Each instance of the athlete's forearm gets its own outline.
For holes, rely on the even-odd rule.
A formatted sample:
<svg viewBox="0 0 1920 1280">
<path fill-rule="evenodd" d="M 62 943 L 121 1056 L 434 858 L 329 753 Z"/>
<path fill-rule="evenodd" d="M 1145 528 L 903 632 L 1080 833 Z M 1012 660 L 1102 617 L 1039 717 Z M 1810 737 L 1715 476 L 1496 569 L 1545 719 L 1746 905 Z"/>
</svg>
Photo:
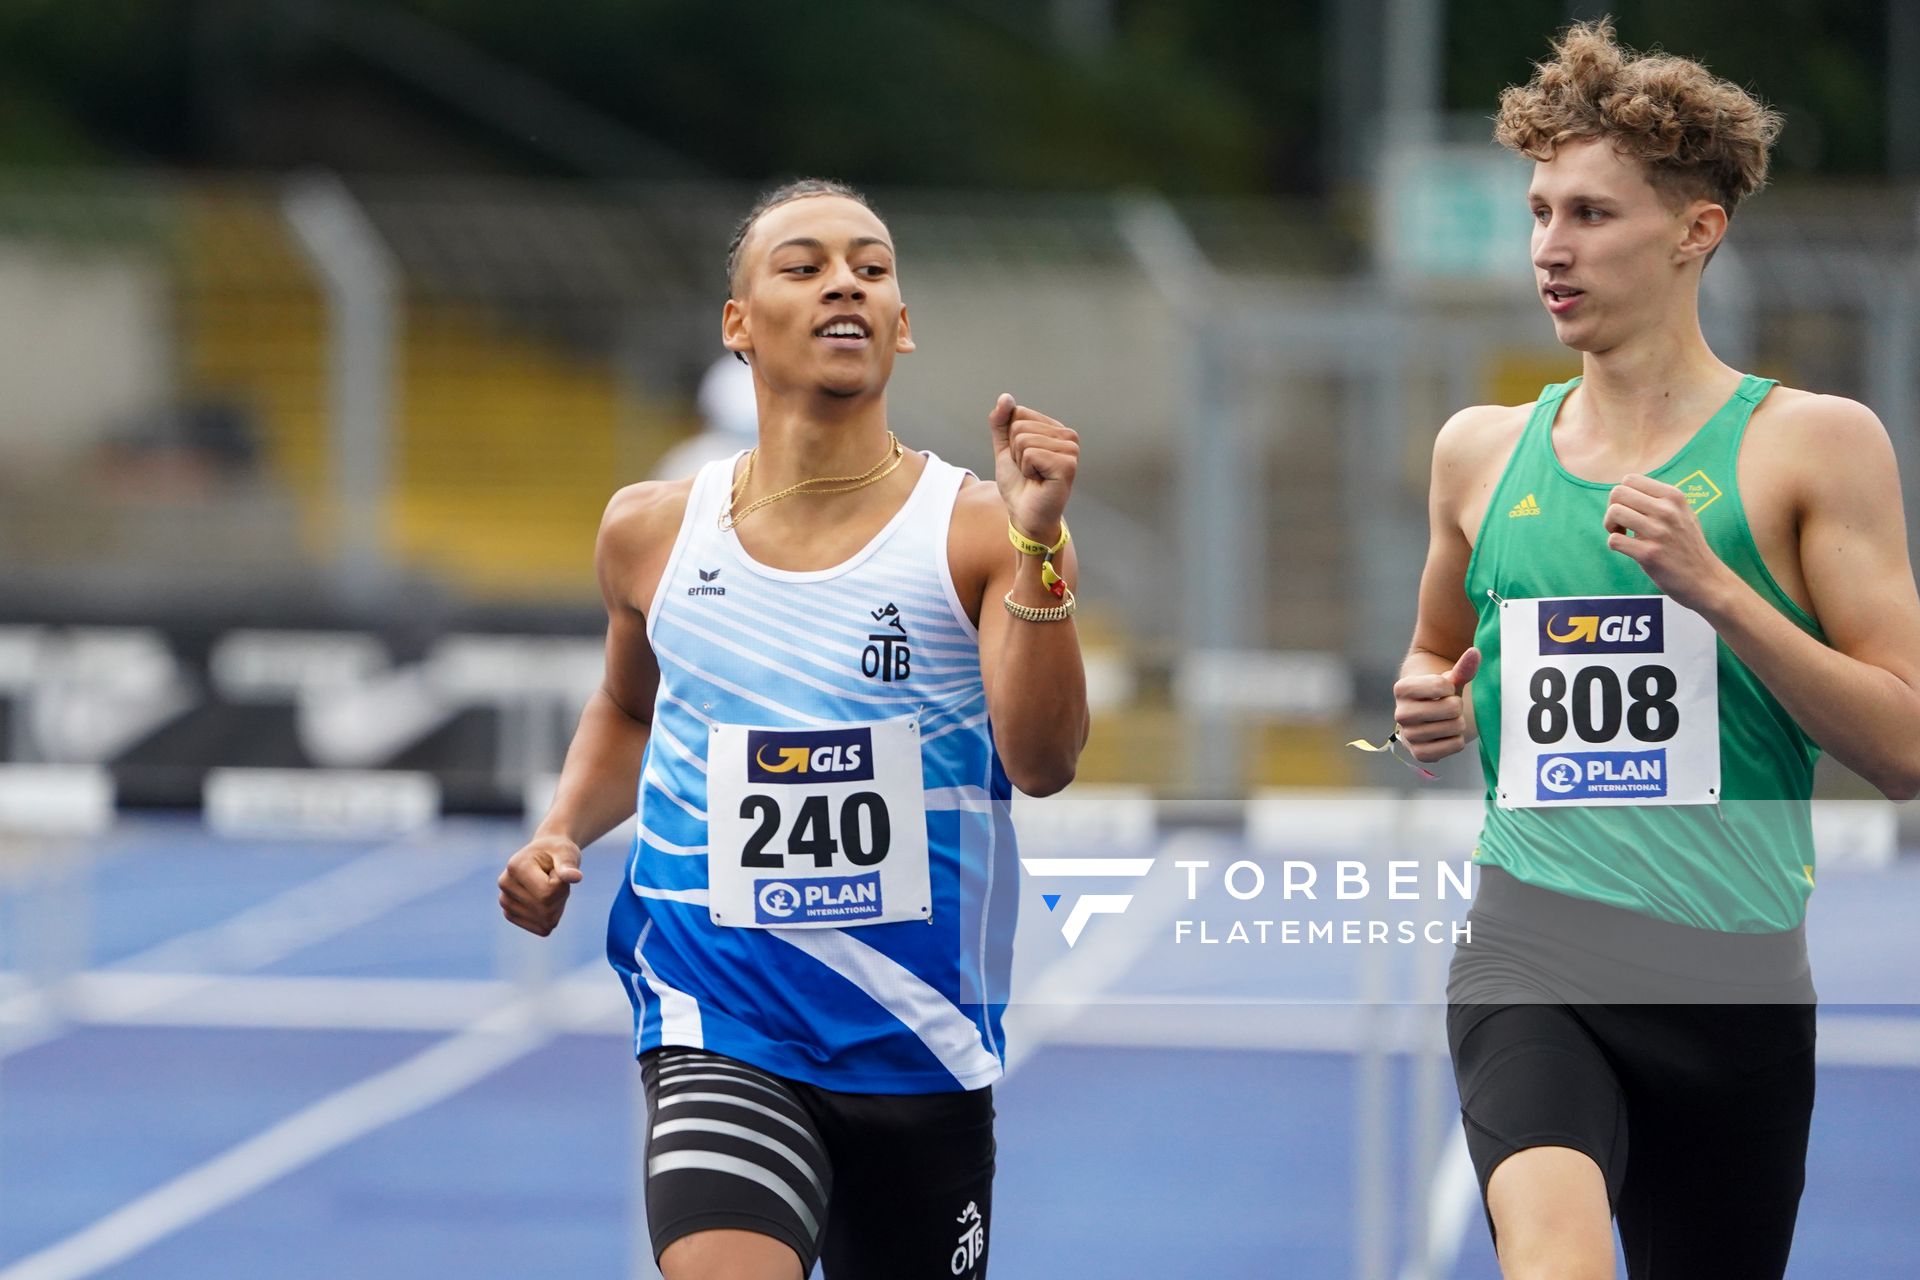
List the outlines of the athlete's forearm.
<svg viewBox="0 0 1920 1280">
<path fill-rule="evenodd" d="M 1083 662 L 1074 620 L 1039 623 L 1010 619 L 999 650 L 995 677 L 990 683 L 989 708 L 996 744 L 1010 779 L 1026 794 L 1041 796 L 1059 791 L 1071 781 L 1087 737 L 1089 723 Z M 1058 605 L 1042 584 L 1039 559 L 1022 556 L 1012 594 L 1013 601 L 1039 607 Z M 984 608 L 1003 608 L 998 598 L 986 600 Z M 1071 564 L 1060 565 L 1072 577 Z"/>
<path fill-rule="evenodd" d="M 566 755 L 552 805 L 536 834 L 561 836 L 584 848 L 634 814 L 639 777 L 651 726 L 629 715 L 602 689 L 597 689 L 586 705 Z"/>
<path fill-rule="evenodd" d="M 1912 799 L 1920 790 L 1920 692 L 1892 673 L 1842 653 L 1809 635 L 1745 584 L 1731 576 L 1700 611 L 1737 656 L 1758 677 L 1796 722 L 1829 754 L 1895 800 Z"/>
</svg>

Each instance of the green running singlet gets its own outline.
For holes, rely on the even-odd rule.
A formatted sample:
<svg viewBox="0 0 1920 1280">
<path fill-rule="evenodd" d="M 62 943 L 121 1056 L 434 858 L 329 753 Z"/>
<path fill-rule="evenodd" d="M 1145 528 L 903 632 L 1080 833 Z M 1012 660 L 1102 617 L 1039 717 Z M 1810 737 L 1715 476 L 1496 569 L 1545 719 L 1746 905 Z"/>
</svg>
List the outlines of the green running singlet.
<svg viewBox="0 0 1920 1280">
<path fill-rule="evenodd" d="M 1538 605 L 1540 658 L 1515 650 L 1516 673 L 1532 663 L 1559 669 L 1532 672 L 1527 768 L 1538 766 L 1538 792 L 1520 799 L 1501 790 L 1503 601 L 1531 608 L 1533 600 L 1660 596 L 1660 590 L 1632 559 L 1607 547 L 1603 519 L 1613 485 L 1576 478 L 1562 467 L 1552 446 L 1553 419 L 1578 379 L 1545 387 L 1492 495 L 1464 582 L 1479 614 L 1475 640 L 1484 662 L 1471 687 L 1487 784 L 1486 816 L 1475 860 L 1500 867 L 1526 884 L 1696 927 L 1747 934 L 1789 930 L 1801 924 L 1814 881 L 1809 797 L 1818 747 L 1719 637 L 1697 636 L 1698 673 L 1718 681 L 1718 803 L 1612 800 L 1605 806 L 1579 802 L 1587 794 L 1656 794 L 1667 769 L 1699 772 L 1710 736 L 1684 760 L 1666 761 L 1662 735 L 1675 733 L 1671 673 L 1630 669 L 1634 657 L 1617 658 L 1610 672 L 1579 669 L 1581 646 L 1631 651 L 1637 612 L 1674 611 L 1671 601 Z M 1669 460 L 1648 473 L 1686 492 L 1712 550 L 1761 596 L 1811 635 L 1825 640 L 1816 620 L 1787 597 L 1760 558 L 1737 487 L 1737 459 L 1747 422 L 1775 383 L 1748 375 L 1728 402 Z M 1621 723 L 1640 726 L 1643 750 L 1594 750 L 1620 747 Z"/>
</svg>

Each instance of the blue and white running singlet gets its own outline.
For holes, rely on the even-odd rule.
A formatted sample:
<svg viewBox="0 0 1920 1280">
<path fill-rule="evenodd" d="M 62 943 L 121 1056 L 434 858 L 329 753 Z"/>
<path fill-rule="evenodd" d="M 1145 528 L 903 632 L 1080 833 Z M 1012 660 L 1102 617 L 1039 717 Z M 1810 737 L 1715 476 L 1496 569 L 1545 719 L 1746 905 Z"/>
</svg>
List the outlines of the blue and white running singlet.
<svg viewBox="0 0 1920 1280">
<path fill-rule="evenodd" d="M 1001 1025 L 1015 916 L 1017 864 L 1008 810 L 1011 788 L 991 740 L 976 632 L 954 592 L 947 552 L 952 509 L 966 473 L 932 456 L 905 505 L 868 546 L 834 569 L 799 573 L 760 566 L 719 523 L 737 458 L 710 463 L 697 474 L 676 543 L 646 620 L 661 676 L 639 789 L 637 829 L 624 885 L 612 909 L 607 950 L 634 1003 L 636 1053 L 670 1044 L 704 1048 L 792 1079 L 843 1092 L 927 1093 L 986 1087 L 1002 1073 Z"/>
</svg>

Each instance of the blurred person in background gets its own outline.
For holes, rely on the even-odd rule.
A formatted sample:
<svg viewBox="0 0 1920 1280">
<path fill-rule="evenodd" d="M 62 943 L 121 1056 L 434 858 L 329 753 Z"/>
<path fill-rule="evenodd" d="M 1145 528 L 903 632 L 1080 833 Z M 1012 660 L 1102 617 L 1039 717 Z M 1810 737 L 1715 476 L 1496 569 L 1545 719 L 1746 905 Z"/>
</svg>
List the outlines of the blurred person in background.
<svg viewBox="0 0 1920 1280">
<path fill-rule="evenodd" d="M 704 429 L 669 449 L 654 467 L 654 480 L 673 480 L 691 477 L 707 462 L 735 456 L 754 445 L 758 432 L 758 408 L 751 369 L 731 353 L 714 361 L 705 371 L 696 398 Z"/>
<path fill-rule="evenodd" d="M 1079 459 L 1075 432 L 1001 395 L 989 414 L 996 478 L 987 484 L 930 454 L 906 450 L 888 429 L 885 394 L 895 355 L 914 349 L 887 227 L 851 188 L 810 179 L 767 194 L 739 227 L 730 256 L 723 342 L 751 362 L 759 444 L 743 458 L 708 462 L 694 478 L 631 485 L 608 505 L 595 556 L 609 617 L 605 680 L 580 720 L 550 813 L 500 877 L 500 904 L 510 921 L 544 936 L 558 923 L 587 846 L 638 808 L 637 834 L 609 927 L 608 953 L 630 995 L 648 1105 L 647 1211 L 654 1250 L 667 1280 L 724 1276 L 795 1280 L 820 1261 L 835 1280 L 985 1275 L 995 1151 L 991 1086 L 1003 1070 L 1002 1016 L 1018 872 L 1006 812 L 1011 785 L 1044 796 L 1071 780 L 1088 726 L 1064 511 Z"/>
<path fill-rule="evenodd" d="M 1488 792 L 1471 941 L 1455 950 L 1447 1026 L 1467 1136 L 1505 1276 L 1613 1277 L 1613 1214 L 1631 1277 L 1783 1275 L 1802 1189 L 1814 1088 L 1815 1009 L 1802 922 L 1814 877 L 1810 806 L 1814 761 L 1822 748 L 1897 800 L 1920 790 L 1920 621 L 1893 449 L 1875 414 L 1853 401 L 1794 390 L 1728 367 L 1706 345 L 1699 322 L 1700 279 L 1739 201 L 1762 187 L 1780 119 L 1743 90 L 1683 58 L 1626 51 L 1605 21 L 1569 28 L 1530 82 L 1502 95 L 1495 137 L 1535 163 L 1530 190 L 1536 281 L 1560 342 L 1582 353 L 1582 375 L 1519 407 L 1479 406 L 1453 416 L 1434 444 L 1430 539 L 1413 642 L 1395 690 L 1397 734 L 1423 762 L 1457 753 L 1478 735 Z"/>
</svg>

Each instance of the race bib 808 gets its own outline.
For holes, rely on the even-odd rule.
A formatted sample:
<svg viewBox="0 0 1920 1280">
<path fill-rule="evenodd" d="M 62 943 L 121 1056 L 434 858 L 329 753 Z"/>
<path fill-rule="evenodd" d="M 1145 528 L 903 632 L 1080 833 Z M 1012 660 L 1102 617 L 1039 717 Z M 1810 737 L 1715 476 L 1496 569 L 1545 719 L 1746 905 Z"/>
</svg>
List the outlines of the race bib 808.
<svg viewBox="0 0 1920 1280">
<path fill-rule="evenodd" d="M 1704 618 L 1661 595 L 1503 600 L 1501 604 L 1501 735 L 1497 798 L 1502 808 L 1715 804 L 1719 801 L 1720 775 L 1716 636 Z"/>
</svg>

